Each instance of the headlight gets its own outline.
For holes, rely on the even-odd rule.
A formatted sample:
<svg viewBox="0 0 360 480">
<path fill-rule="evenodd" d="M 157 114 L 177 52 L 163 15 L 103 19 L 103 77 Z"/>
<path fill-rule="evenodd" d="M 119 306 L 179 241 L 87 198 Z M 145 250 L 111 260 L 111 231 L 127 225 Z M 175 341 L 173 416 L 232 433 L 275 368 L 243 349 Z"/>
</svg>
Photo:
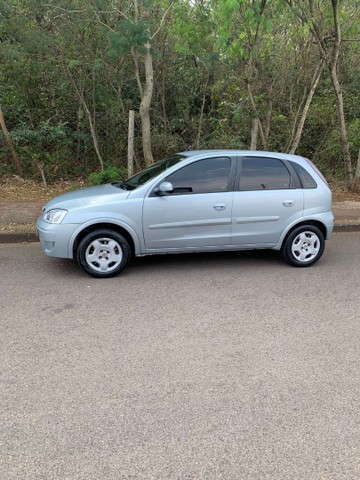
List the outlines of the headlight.
<svg viewBox="0 0 360 480">
<path fill-rule="evenodd" d="M 43 216 L 43 220 L 49 223 L 51 223 L 60 224 L 64 218 L 67 213 L 67 210 L 59 209 L 54 209 L 47 211 Z"/>
</svg>

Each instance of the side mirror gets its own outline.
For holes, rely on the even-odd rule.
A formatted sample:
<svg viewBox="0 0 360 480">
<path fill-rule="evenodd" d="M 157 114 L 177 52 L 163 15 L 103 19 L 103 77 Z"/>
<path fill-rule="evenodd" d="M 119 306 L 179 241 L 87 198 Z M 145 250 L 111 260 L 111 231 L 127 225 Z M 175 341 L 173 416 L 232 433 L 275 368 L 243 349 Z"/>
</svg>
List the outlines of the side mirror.
<svg viewBox="0 0 360 480">
<path fill-rule="evenodd" d="M 173 187 L 172 183 L 168 182 L 162 182 L 156 190 L 155 193 L 156 193 L 161 196 L 164 196 L 169 194 L 173 192 Z"/>
</svg>

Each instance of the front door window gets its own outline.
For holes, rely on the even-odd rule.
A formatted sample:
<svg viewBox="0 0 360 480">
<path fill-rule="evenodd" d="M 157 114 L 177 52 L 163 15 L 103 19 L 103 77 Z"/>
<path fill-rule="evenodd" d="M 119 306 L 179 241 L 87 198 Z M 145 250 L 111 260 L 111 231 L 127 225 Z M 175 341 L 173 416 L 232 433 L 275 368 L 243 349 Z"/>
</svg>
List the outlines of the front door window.
<svg viewBox="0 0 360 480">
<path fill-rule="evenodd" d="M 230 167 L 231 163 L 229 158 L 212 158 L 210 159 L 200 160 L 184 167 L 167 177 L 165 180 L 173 184 L 173 195 L 198 194 L 224 192 L 228 190 Z"/>
</svg>

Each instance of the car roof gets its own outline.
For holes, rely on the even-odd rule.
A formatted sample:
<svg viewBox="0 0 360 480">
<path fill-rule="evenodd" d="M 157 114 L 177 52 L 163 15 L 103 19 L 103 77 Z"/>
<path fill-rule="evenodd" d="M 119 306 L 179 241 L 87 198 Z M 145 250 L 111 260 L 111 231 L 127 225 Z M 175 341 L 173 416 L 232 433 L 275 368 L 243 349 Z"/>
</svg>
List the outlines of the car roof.
<svg viewBox="0 0 360 480">
<path fill-rule="evenodd" d="M 179 152 L 179 154 L 184 156 L 189 157 L 200 155 L 217 155 L 221 154 L 247 156 L 256 156 L 260 155 L 263 157 L 274 157 L 274 156 L 289 160 L 304 161 L 304 157 L 296 155 L 278 152 L 262 151 L 249 150 L 225 149 L 208 149 L 206 150 L 195 150 Z"/>
</svg>

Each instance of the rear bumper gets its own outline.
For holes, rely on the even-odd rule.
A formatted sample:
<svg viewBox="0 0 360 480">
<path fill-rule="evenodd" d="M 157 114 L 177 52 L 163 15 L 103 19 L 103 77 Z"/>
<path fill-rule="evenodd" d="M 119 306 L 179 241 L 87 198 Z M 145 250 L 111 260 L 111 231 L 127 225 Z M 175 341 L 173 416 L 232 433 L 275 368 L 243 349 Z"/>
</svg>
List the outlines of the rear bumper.
<svg viewBox="0 0 360 480">
<path fill-rule="evenodd" d="M 311 220 L 315 220 L 319 221 L 324 224 L 324 225 L 326 229 L 326 234 L 325 239 L 328 240 L 333 231 L 334 227 L 334 217 L 332 211 L 324 213 L 318 214 Z"/>
<path fill-rule="evenodd" d="M 334 217 L 333 212 L 330 210 L 326 212 L 317 213 L 313 213 L 313 212 L 303 216 L 301 220 L 301 224 L 307 221 L 312 222 L 318 222 L 322 224 L 325 228 L 326 229 L 325 240 L 328 240 L 333 231 L 334 227 Z"/>
</svg>

